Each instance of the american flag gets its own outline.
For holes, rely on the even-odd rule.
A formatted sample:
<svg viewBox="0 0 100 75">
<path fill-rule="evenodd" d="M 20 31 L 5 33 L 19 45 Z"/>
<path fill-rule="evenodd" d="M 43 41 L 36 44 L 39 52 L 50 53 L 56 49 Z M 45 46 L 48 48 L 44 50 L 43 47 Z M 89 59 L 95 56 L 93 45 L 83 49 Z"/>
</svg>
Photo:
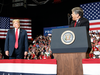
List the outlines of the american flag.
<svg viewBox="0 0 100 75">
<path fill-rule="evenodd" d="M 20 28 L 26 30 L 27 31 L 28 39 L 32 39 L 32 34 L 31 23 L 31 19 L 25 18 L 16 18 L 4 17 L 0 17 L 0 39 L 5 39 L 7 34 L 7 32 L 9 29 L 13 29 L 13 24 L 12 23 L 13 19 L 19 19 L 20 21 Z"/>
<path fill-rule="evenodd" d="M 88 19 L 90 24 L 90 29 L 88 30 L 93 31 L 97 31 L 97 29 L 100 33 L 100 2 L 95 2 L 93 3 L 89 3 L 80 5 L 81 9 L 82 8 L 84 12 L 84 17 Z"/>
</svg>

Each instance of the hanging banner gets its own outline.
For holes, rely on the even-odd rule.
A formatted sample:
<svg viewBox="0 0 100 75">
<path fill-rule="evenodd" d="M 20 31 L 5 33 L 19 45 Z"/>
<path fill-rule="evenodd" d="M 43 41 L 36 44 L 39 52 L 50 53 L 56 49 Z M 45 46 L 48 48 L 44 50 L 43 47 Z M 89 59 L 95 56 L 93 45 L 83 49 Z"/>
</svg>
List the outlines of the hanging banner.
<svg viewBox="0 0 100 75">
<path fill-rule="evenodd" d="M 52 29 L 56 29 L 63 28 L 68 28 L 68 25 L 64 26 L 60 26 L 54 27 L 46 27 L 43 29 L 44 33 L 44 36 L 46 36 L 50 34 L 52 34 Z"/>
<path fill-rule="evenodd" d="M 83 70 L 83 75 L 100 75 L 100 59 L 84 59 L 82 60 Z"/>
<path fill-rule="evenodd" d="M 0 60 L 0 75 L 57 75 L 57 63 L 56 59 L 52 59 L 40 60 L 33 60 L 19 59 L 14 59 L 8 60 L 10 59 L 3 59 L 5 60 Z"/>
</svg>

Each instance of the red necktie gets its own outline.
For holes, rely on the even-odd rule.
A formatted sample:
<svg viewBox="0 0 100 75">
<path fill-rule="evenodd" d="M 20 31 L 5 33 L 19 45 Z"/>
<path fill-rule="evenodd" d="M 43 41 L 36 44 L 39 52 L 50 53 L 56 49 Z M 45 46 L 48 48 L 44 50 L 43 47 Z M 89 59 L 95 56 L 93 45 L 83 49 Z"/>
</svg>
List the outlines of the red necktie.
<svg viewBox="0 0 100 75">
<path fill-rule="evenodd" d="M 76 25 L 77 21 L 75 21 L 74 27 L 76 27 Z"/>
<path fill-rule="evenodd" d="M 18 29 L 16 29 L 15 40 L 16 38 L 15 46 L 16 50 L 18 47 Z"/>
</svg>

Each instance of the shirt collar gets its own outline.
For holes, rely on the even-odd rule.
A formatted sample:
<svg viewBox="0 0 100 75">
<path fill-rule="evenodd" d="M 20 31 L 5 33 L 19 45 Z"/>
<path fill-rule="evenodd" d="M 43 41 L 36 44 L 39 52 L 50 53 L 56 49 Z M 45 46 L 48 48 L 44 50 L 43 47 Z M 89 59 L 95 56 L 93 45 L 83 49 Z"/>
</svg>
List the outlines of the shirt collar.
<svg viewBox="0 0 100 75">
<path fill-rule="evenodd" d="M 21 29 L 19 28 L 17 29 L 19 30 Z M 16 30 L 17 28 L 14 29 Z"/>
<path fill-rule="evenodd" d="M 80 20 L 78 19 L 75 21 L 78 22 Z"/>
</svg>

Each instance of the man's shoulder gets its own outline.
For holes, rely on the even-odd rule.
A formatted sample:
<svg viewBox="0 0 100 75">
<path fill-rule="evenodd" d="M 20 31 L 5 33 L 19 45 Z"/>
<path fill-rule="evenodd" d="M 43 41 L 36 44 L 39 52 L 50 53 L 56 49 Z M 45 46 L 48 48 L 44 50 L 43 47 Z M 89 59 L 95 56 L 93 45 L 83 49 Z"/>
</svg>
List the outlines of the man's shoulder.
<svg viewBox="0 0 100 75">
<path fill-rule="evenodd" d="M 7 31 L 11 31 L 15 29 L 10 29 Z"/>
<path fill-rule="evenodd" d="M 81 18 L 80 21 L 90 21 L 86 18 Z"/>
<path fill-rule="evenodd" d="M 22 33 L 23 32 L 28 32 L 26 30 L 22 29 L 20 29 Z"/>
<path fill-rule="evenodd" d="M 81 18 L 79 21 L 82 23 L 86 23 L 89 24 L 89 20 L 85 18 Z"/>
<path fill-rule="evenodd" d="M 19 30 L 25 31 L 27 30 L 21 29 Z"/>
</svg>

